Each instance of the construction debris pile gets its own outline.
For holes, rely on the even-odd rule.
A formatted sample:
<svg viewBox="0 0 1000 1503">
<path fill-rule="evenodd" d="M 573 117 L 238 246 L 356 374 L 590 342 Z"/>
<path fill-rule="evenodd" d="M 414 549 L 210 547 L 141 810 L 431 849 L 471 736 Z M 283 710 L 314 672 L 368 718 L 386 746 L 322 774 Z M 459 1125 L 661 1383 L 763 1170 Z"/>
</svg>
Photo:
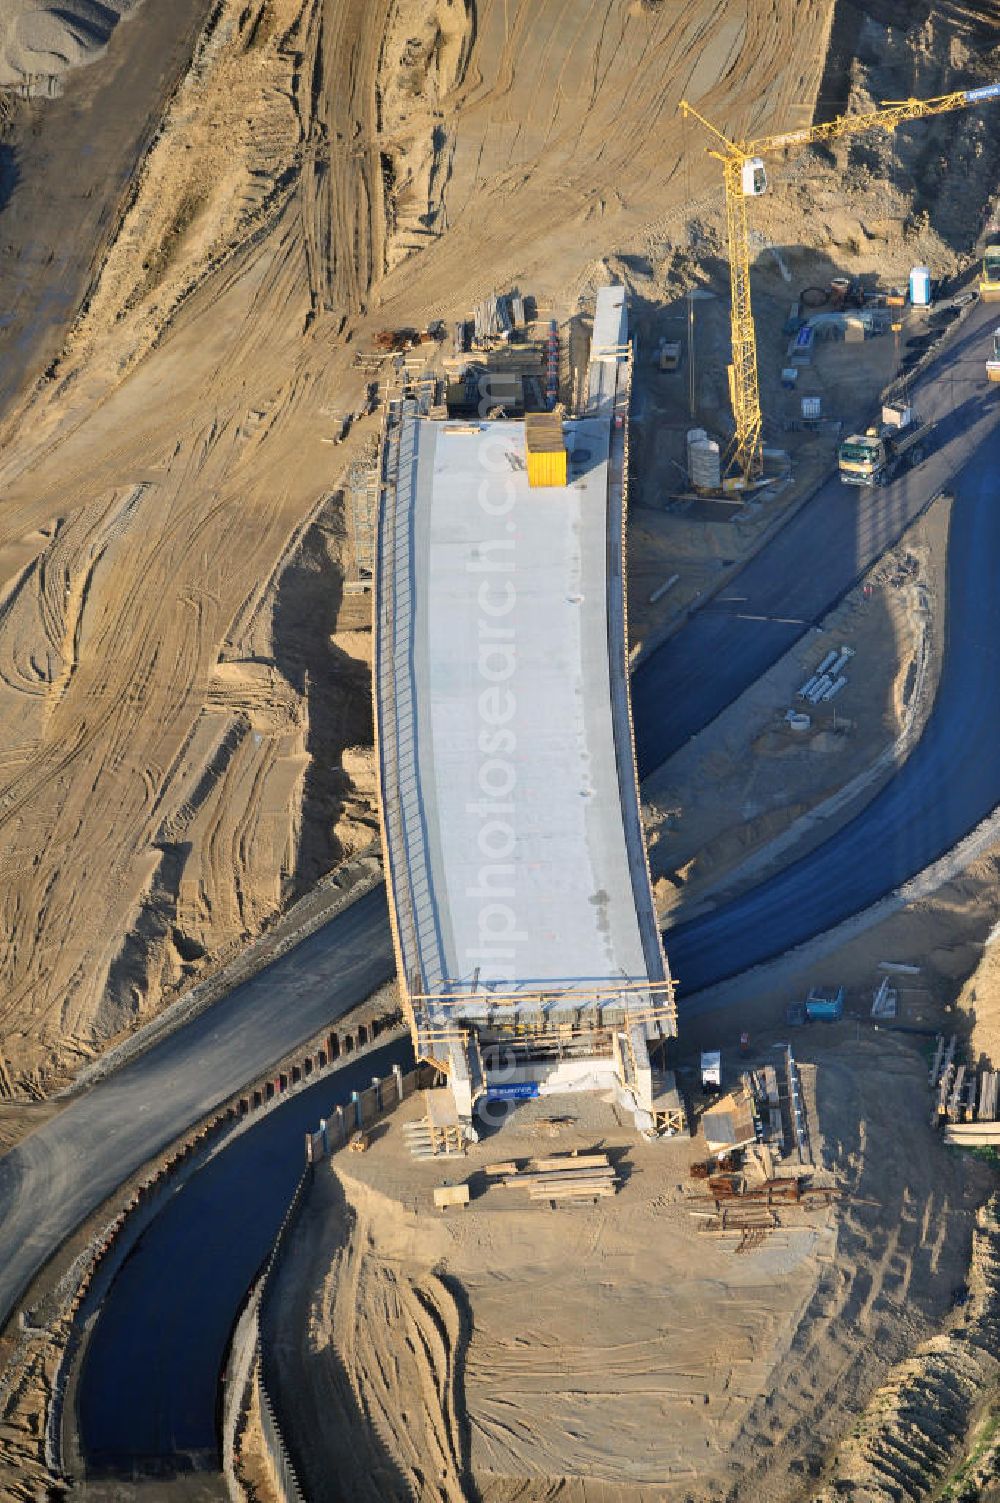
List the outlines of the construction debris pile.
<svg viewBox="0 0 1000 1503">
<path fill-rule="evenodd" d="M 790 1216 L 789 1212 L 811 1212 L 825 1208 L 842 1196 L 836 1186 L 812 1185 L 805 1177 L 796 1175 L 766 1177 L 761 1183 L 751 1184 L 745 1174 L 740 1172 L 710 1173 L 709 1166 L 694 1164 L 691 1168 L 692 1178 L 706 1180 L 707 1194 L 690 1197 L 697 1206 L 688 1213 L 699 1221 L 699 1232 L 704 1235 L 737 1237 L 735 1252 L 746 1253 L 759 1246 L 770 1232 L 782 1227 L 802 1225 L 802 1217 Z"/>
</svg>

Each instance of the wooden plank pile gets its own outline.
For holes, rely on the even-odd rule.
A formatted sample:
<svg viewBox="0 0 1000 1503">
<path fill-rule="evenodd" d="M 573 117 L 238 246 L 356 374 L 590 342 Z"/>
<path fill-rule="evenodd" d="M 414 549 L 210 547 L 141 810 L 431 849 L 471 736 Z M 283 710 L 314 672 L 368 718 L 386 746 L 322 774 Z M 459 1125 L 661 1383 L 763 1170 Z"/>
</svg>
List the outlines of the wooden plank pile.
<svg viewBox="0 0 1000 1503">
<path fill-rule="evenodd" d="M 948 1104 L 954 1082 L 956 1068 L 954 1063 L 957 1046 L 957 1035 L 953 1034 L 945 1049 L 943 1037 L 938 1038 L 934 1062 L 930 1070 L 929 1082 L 932 1088 L 937 1087 L 937 1100 L 931 1118 L 931 1127 L 937 1126 L 948 1115 Z"/>
<path fill-rule="evenodd" d="M 931 1115 L 932 1128 L 944 1123 L 952 1127 L 976 1127 L 996 1122 L 998 1114 L 998 1092 L 1000 1088 L 1000 1074 L 988 1069 L 978 1071 L 963 1064 L 956 1064 L 957 1035 L 953 1034 L 947 1042 L 942 1034 L 937 1036 L 934 1057 L 929 1072 L 929 1084 L 936 1092 L 935 1105 Z M 970 1146 L 977 1146 L 970 1135 L 962 1133 L 950 1135 L 946 1131 L 946 1142 L 968 1141 Z M 982 1141 L 1000 1142 L 1000 1133 L 993 1135 L 987 1133 Z"/>
<path fill-rule="evenodd" d="M 987 1147 L 1000 1147 L 1000 1121 L 976 1121 L 975 1122 L 947 1123 L 944 1130 L 944 1142 L 951 1145 L 968 1148 Z"/>
<path fill-rule="evenodd" d="M 470 1202 L 470 1189 L 467 1182 L 453 1185 L 447 1184 L 433 1188 L 433 1201 L 436 1208 L 440 1210 L 445 1210 L 454 1206 L 464 1209 Z"/>
<path fill-rule="evenodd" d="M 785 1151 L 785 1137 L 781 1111 L 779 1090 L 777 1073 L 773 1065 L 766 1064 L 763 1071 L 768 1113 L 769 1137 L 778 1150 L 779 1154 L 783 1156 Z"/>
<path fill-rule="evenodd" d="M 618 1183 L 615 1169 L 604 1152 L 594 1152 L 530 1159 L 522 1169 L 513 1163 L 486 1166 L 486 1174 L 500 1181 L 504 1188 L 526 1190 L 531 1201 L 567 1202 L 596 1199 L 613 1196 L 617 1193 Z"/>
</svg>

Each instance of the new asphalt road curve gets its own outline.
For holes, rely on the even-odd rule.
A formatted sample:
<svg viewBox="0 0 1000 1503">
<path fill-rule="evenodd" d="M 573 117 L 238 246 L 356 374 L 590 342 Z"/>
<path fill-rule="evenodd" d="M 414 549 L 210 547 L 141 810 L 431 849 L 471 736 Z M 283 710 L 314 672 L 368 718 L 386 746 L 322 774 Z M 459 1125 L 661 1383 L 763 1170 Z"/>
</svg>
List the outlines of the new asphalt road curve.
<svg viewBox="0 0 1000 1503">
<path fill-rule="evenodd" d="M 347 1064 L 255 1121 L 172 1197 L 141 1238 L 119 1271 L 87 1348 L 79 1386 L 79 1434 L 90 1471 L 128 1476 L 162 1472 L 165 1462 L 179 1469 L 201 1470 L 219 1466 L 216 1418 L 219 1382 L 235 1314 L 272 1247 L 303 1166 L 303 1136 L 355 1091 L 389 1074 L 395 1062 L 408 1069 L 413 1059 L 409 1039 L 397 1040 Z"/>
<path fill-rule="evenodd" d="M 644 776 L 711 720 L 829 610 L 941 488 L 955 493 L 949 561 L 946 652 L 936 706 L 921 743 L 893 780 L 856 819 L 826 844 L 744 897 L 666 935 L 672 966 L 681 979 L 681 1006 L 698 1007 L 696 991 L 783 951 L 869 905 L 942 853 L 1000 803 L 1000 698 L 994 691 L 1000 627 L 1000 453 L 996 397 L 985 382 L 986 345 L 995 317 L 978 307 L 952 335 L 913 395 L 922 417 L 935 423 L 934 450 L 922 466 L 884 490 L 861 494 L 832 480 L 725 589 L 731 604 L 708 604 L 635 673 L 633 689 L 638 754 Z M 200 1115 L 386 980 L 393 967 L 382 891 L 367 896 L 229 997 L 76 1101 L 0 1161 L 0 1319 L 7 1315 L 30 1278 L 74 1226 L 128 1174 Z M 94 1458 L 114 1469 L 115 1459 L 161 1465 L 183 1449 L 170 1436 L 180 1399 L 174 1367 L 163 1365 L 164 1383 L 145 1394 L 144 1405 L 155 1418 L 108 1430 L 102 1388 L 120 1390 L 119 1349 L 101 1333 L 129 1330 L 132 1349 L 153 1353 L 190 1298 L 191 1280 L 232 1297 L 218 1276 L 218 1259 L 236 1256 L 219 1198 L 204 1193 L 199 1173 L 174 1200 L 171 1222 L 153 1223 L 143 1240 L 144 1281 L 118 1279 L 98 1324 L 81 1391 L 81 1414 L 103 1416 L 92 1437 Z M 254 1198 L 267 1225 L 283 1192 L 275 1177 L 255 1179 L 251 1152 L 227 1161 L 242 1198 Z M 185 1353 L 215 1383 L 218 1345 L 207 1341 Z M 176 1278 L 179 1245 L 187 1248 L 185 1278 Z M 190 1260 L 196 1246 L 207 1249 L 204 1262 Z M 190 1450 L 203 1451 L 204 1425 Z M 213 1173 L 226 1176 L 224 1153 Z"/>
</svg>

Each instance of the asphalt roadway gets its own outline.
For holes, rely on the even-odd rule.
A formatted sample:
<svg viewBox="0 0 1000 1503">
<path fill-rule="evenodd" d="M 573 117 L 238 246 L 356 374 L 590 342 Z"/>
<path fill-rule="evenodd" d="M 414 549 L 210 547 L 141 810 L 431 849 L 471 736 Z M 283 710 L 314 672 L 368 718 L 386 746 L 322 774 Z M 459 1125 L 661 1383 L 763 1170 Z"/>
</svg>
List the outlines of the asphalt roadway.
<svg viewBox="0 0 1000 1503">
<path fill-rule="evenodd" d="M 1000 320 L 1000 309 L 979 304 L 949 338 L 928 372 L 913 385 L 913 405 L 921 417 L 936 424 L 932 451 L 922 464 L 887 487 L 868 490 L 843 485 L 835 475 L 722 590 L 635 670 L 631 683 L 639 778 L 644 779 L 720 713 L 824 616 L 896 540 L 936 493 L 947 487 L 996 427 L 1000 393 L 987 385 L 985 373 L 989 332 Z"/>
<path fill-rule="evenodd" d="M 88 1345 L 79 1381 L 79 1434 L 89 1473 L 130 1477 L 162 1474 L 165 1464 L 183 1471 L 220 1468 L 216 1415 L 221 1372 L 235 1315 L 271 1249 L 302 1169 L 304 1133 L 376 1076 L 387 1076 L 396 1062 L 409 1069 L 413 1055 L 409 1040 L 397 1040 L 346 1065 L 259 1118 L 181 1188 L 146 1229 L 118 1273 Z"/>
<path fill-rule="evenodd" d="M 75 1100 L 0 1159 L 0 1325 L 6 1320 L 27 1284 L 63 1241 L 120 1183 L 180 1133 L 300 1043 L 316 1035 L 391 978 L 395 971 L 384 890 L 381 886 L 344 909 L 335 919 L 180 1029 Z"/>
<path fill-rule="evenodd" d="M 690 994 L 783 953 L 868 907 L 901 883 L 942 856 L 1000 805 L 1000 483 L 995 442 L 981 446 L 951 486 L 955 495 L 948 555 L 945 653 L 937 698 L 922 738 L 892 779 L 855 818 L 823 844 L 764 883 L 708 915 L 667 931 L 666 944 L 682 994 Z M 692 996 L 688 1010 L 698 1010 L 699 998 Z"/>
<path fill-rule="evenodd" d="M 889 488 L 866 495 L 831 482 L 725 590 L 740 602 L 707 606 L 637 672 L 633 691 L 639 761 L 644 775 L 711 720 L 830 608 L 942 486 L 950 485 L 957 497 L 949 562 L 948 640 L 937 706 L 921 744 L 892 785 L 832 841 L 743 899 L 667 934 L 669 951 L 685 995 L 783 950 L 869 904 L 949 847 L 1000 801 L 1000 768 L 992 756 L 1000 703 L 990 704 L 997 629 L 992 584 L 1000 565 L 1000 520 L 991 504 L 1000 491 L 990 472 L 996 396 L 985 384 L 986 333 L 998 315 L 976 308 L 914 391 L 923 416 L 938 421 L 937 447 L 922 466 Z M 71 1105 L 0 1160 L 0 1318 L 6 1318 L 26 1284 L 69 1233 L 122 1179 L 211 1107 L 382 984 L 394 970 L 382 890 L 362 899 L 250 982 Z M 176 1317 L 160 1309 L 160 1331 Z"/>
</svg>

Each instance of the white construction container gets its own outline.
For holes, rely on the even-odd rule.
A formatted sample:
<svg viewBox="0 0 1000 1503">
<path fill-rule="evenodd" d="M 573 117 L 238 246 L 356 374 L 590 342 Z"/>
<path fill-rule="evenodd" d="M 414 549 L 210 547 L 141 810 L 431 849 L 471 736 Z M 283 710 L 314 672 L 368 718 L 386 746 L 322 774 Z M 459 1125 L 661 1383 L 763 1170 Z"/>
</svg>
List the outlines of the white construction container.
<svg viewBox="0 0 1000 1503">
<path fill-rule="evenodd" d="M 897 428 L 901 429 L 908 426 L 913 421 L 913 414 L 912 409 L 907 403 L 883 404 L 882 413 L 882 421 L 884 426 Z"/>
<path fill-rule="evenodd" d="M 925 266 L 918 266 L 911 269 L 909 280 L 910 301 L 913 306 L 928 306 L 931 302 L 931 281 L 930 270 Z"/>
</svg>

